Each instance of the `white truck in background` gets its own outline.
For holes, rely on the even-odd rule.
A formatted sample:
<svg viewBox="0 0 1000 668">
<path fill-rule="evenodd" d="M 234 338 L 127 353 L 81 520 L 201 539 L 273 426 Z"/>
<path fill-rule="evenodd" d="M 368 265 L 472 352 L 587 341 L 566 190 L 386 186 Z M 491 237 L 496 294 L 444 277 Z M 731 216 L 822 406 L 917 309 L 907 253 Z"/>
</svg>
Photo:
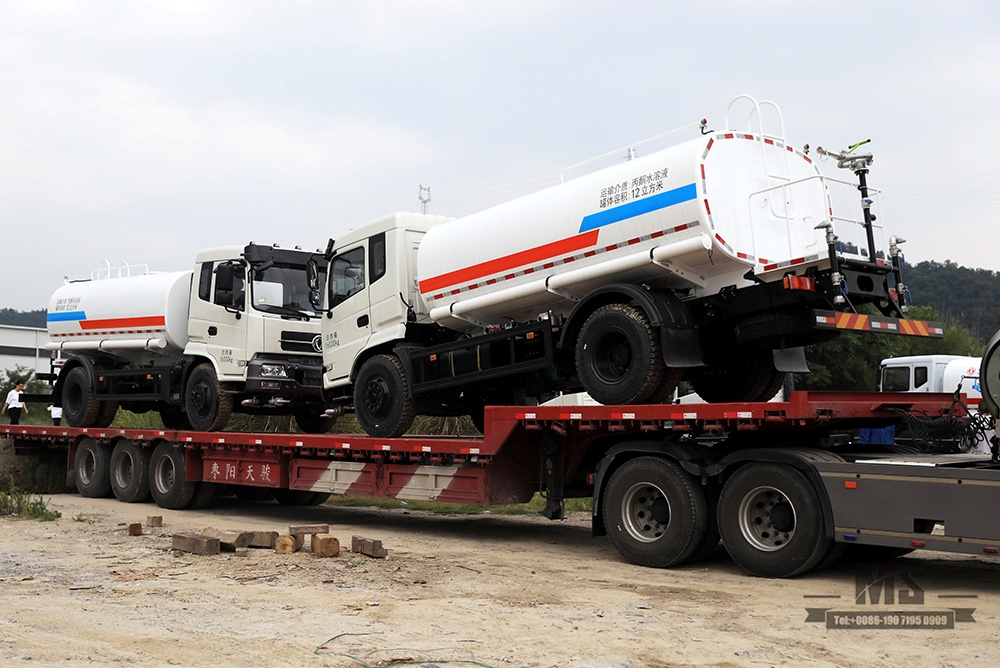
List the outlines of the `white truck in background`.
<svg viewBox="0 0 1000 668">
<path fill-rule="evenodd" d="M 878 390 L 885 392 L 914 392 L 953 393 L 957 391 L 966 395 L 969 407 L 974 409 L 978 404 L 982 396 L 979 382 L 981 358 L 975 357 L 951 355 L 919 355 L 883 359 L 880 364 Z"/>
<path fill-rule="evenodd" d="M 447 415 L 469 414 L 481 425 L 484 406 L 532 403 L 581 389 L 603 405 L 668 404 L 682 376 L 706 402 L 764 402 L 777 392 L 789 371 L 807 371 L 802 346 L 853 330 L 941 337 L 941 325 L 904 319 L 906 297 L 897 238 L 891 238 L 887 256 L 875 246 L 876 226 L 867 179 L 872 155 L 816 151 L 857 175 L 857 183 L 823 176 L 807 149 L 787 143 L 778 106 L 743 96 L 729 104 L 750 106 L 743 129 L 709 130 L 704 120 L 695 139 L 639 157 L 629 148 L 627 161 L 461 219 L 398 213 L 362 227 L 328 245 L 329 279 L 324 296 L 313 279 L 313 307 L 323 310 L 324 397 L 333 410 L 353 408 L 363 429 L 373 436 L 392 437 L 405 433 L 416 414 Z M 856 308 L 870 304 L 882 315 L 860 314 Z M 762 114 L 776 118 L 776 128 L 765 129 Z"/>
<path fill-rule="evenodd" d="M 224 429 L 233 411 L 292 414 L 303 431 L 322 432 L 333 426 L 334 419 L 325 415 L 321 395 L 320 315 L 310 305 L 306 271 L 309 251 L 251 244 L 245 247 L 231 246 L 198 252 L 193 271 L 132 274 L 131 268 L 101 269 L 88 280 L 69 281 L 51 296 L 47 312 L 48 350 L 61 351 L 62 361 L 52 396 L 70 427 L 109 426 L 120 406 L 135 412 L 158 411 L 166 428 L 213 431 Z M 325 274 L 325 261 L 310 265 L 312 270 Z"/>
</svg>

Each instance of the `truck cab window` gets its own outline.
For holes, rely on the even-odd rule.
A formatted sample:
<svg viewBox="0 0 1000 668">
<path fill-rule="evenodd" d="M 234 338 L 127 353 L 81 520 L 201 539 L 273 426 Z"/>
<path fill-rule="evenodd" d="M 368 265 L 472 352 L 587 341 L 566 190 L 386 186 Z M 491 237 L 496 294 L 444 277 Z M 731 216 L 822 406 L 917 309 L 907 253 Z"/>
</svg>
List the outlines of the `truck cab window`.
<svg viewBox="0 0 1000 668">
<path fill-rule="evenodd" d="M 914 367 L 914 390 L 922 387 L 927 383 L 929 375 L 928 371 L 928 367 L 924 366 Z"/>
<path fill-rule="evenodd" d="M 888 367 L 883 370 L 882 381 L 882 391 L 889 392 L 906 392 L 910 390 L 910 371 L 908 367 Z"/>
<path fill-rule="evenodd" d="M 369 242 L 370 248 L 369 253 L 371 266 L 370 271 L 370 281 L 372 284 L 386 274 L 386 245 L 385 234 L 383 233 L 371 237 Z"/>
<path fill-rule="evenodd" d="M 207 302 L 211 300 L 212 288 L 213 264 L 210 262 L 205 262 L 201 264 L 198 289 L 198 298 Z"/>
<path fill-rule="evenodd" d="M 330 278 L 329 288 L 330 306 L 335 307 L 344 301 L 365 288 L 365 253 L 364 248 L 355 248 L 333 259 L 329 268 Z"/>
</svg>

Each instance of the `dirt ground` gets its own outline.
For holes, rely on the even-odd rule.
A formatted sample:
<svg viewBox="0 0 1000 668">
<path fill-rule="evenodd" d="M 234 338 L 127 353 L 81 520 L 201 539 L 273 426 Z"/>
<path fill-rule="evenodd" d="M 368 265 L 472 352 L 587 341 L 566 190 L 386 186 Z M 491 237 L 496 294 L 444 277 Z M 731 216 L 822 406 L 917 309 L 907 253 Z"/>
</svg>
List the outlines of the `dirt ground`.
<svg viewBox="0 0 1000 668">
<path fill-rule="evenodd" d="M 893 567 L 923 591 L 924 604 L 856 604 L 854 564 L 791 580 L 762 580 L 742 574 L 720 547 L 707 562 L 666 571 L 624 564 L 606 538 L 591 538 L 587 513 L 559 522 L 524 516 L 440 516 L 417 511 L 322 507 L 289 508 L 270 502 L 244 504 L 229 496 L 204 511 L 175 511 L 66 494 L 51 496 L 50 506 L 63 514 L 56 522 L 0 519 L 0 665 L 281 666 L 550 666 L 588 668 L 676 666 L 931 666 L 992 665 L 1000 662 L 996 631 L 1000 594 L 996 557 L 955 557 L 933 553 L 895 560 Z M 171 533 L 208 527 L 286 531 L 289 524 L 327 523 L 346 549 L 335 559 L 254 549 L 240 555 L 196 556 L 171 550 Z M 925 615 L 957 607 L 974 609 L 972 619 L 941 630 L 830 630 L 824 622 L 807 622 L 807 608 L 833 608 L 840 611 L 901 610 Z M 354 533 L 382 540 L 390 555 L 381 561 L 349 551 Z M 125 524 L 145 520 L 148 515 L 163 515 L 164 526 L 130 538 Z M 896 577 L 895 594 L 917 592 Z"/>
</svg>

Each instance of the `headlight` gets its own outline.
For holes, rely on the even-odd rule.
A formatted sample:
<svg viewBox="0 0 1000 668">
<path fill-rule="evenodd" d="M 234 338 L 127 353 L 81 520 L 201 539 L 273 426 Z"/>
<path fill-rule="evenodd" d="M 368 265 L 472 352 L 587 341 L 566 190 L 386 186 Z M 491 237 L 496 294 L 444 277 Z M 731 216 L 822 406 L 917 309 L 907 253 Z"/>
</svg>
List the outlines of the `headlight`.
<svg viewBox="0 0 1000 668">
<path fill-rule="evenodd" d="M 285 367 L 281 365 L 267 364 L 261 364 L 261 376 L 266 377 L 272 377 L 287 378 L 287 372 Z"/>
</svg>

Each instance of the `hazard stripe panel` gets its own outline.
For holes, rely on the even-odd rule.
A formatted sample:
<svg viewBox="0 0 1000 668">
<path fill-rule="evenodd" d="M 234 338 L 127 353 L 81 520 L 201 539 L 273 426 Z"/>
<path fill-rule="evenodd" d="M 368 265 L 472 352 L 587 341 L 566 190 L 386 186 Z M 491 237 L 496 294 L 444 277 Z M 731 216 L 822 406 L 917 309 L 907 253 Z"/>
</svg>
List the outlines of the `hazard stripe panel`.
<svg viewBox="0 0 1000 668">
<path fill-rule="evenodd" d="M 828 311 L 814 310 L 815 326 L 821 329 L 836 329 L 854 331 L 867 331 L 933 338 L 943 338 L 944 332 L 942 323 L 917 320 L 902 319 L 862 314 Z"/>
</svg>

